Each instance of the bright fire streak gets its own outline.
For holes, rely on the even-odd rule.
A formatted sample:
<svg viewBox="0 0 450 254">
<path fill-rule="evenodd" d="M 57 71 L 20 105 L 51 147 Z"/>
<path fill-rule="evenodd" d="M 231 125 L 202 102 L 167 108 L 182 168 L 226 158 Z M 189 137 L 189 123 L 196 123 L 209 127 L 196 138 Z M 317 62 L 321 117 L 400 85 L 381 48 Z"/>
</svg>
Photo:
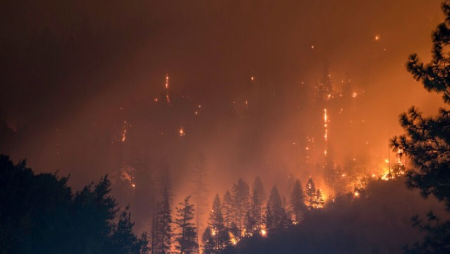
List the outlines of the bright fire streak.
<svg viewBox="0 0 450 254">
<path fill-rule="evenodd" d="M 167 103 L 171 104 L 170 103 L 169 92 L 169 76 L 167 72 L 165 82 L 166 93 L 166 97 Z"/>
<path fill-rule="evenodd" d="M 126 141 L 127 127 L 127 123 L 128 122 L 124 121 L 124 126 L 123 130 L 122 137 L 121 141 L 124 142 Z"/>
</svg>

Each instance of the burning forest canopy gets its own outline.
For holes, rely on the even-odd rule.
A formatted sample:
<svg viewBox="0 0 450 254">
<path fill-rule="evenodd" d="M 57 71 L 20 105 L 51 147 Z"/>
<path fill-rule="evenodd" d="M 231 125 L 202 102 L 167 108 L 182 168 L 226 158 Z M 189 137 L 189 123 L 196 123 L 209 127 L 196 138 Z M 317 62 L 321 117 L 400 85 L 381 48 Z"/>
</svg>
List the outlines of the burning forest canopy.
<svg viewBox="0 0 450 254">
<path fill-rule="evenodd" d="M 438 95 L 425 92 L 406 70 L 405 63 L 409 54 L 417 52 L 427 63 L 430 59 L 430 33 L 443 19 L 439 1 L 330 1 L 189 1 L 142 1 L 130 2 L 118 0 L 111 2 L 21 2 L 7 1 L 1 4 L 0 67 L 0 154 L 9 154 L 14 162 L 26 157 L 29 166 L 39 173 L 57 171 L 59 176 L 70 175 L 70 185 L 80 190 L 88 183 L 107 174 L 111 180 L 112 193 L 121 206 L 130 205 L 136 232 L 154 232 L 155 215 L 162 206 L 161 195 L 165 190 L 174 216 L 176 206 L 189 195 L 199 217 L 193 218 L 201 239 L 210 222 L 210 211 L 217 193 L 222 204 L 226 203 L 227 190 L 235 200 L 238 187 L 248 196 L 228 241 L 235 244 L 243 237 L 269 231 L 261 222 L 263 217 L 253 225 L 258 230 L 245 229 L 246 212 L 254 202 L 255 186 L 260 186 L 260 216 L 267 215 L 267 201 L 277 208 L 279 202 L 286 213 L 279 223 L 297 224 L 306 219 L 292 212 L 291 193 L 299 181 L 305 211 L 326 209 L 326 216 L 336 214 L 331 220 L 354 213 L 358 220 L 352 227 L 362 227 L 372 217 L 384 219 L 362 211 L 376 207 L 396 207 L 408 194 L 401 181 L 412 163 L 401 148 L 394 151 L 387 145 L 390 137 L 404 133 L 398 122 L 398 115 L 414 104 L 426 114 L 435 114 L 437 108 L 444 105 Z M 401 244 L 410 243 L 417 235 L 406 229 L 413 213 L 396 210 L 393 214 L 394 232 L 406 232 Z M 417 194 L 409 202 L 417 213 L 426 213 L 421 207 L 439 208 L 435 200 L 422 201 Z M 342 203 L 342 210 L 335 208 Z"/>
</svg>

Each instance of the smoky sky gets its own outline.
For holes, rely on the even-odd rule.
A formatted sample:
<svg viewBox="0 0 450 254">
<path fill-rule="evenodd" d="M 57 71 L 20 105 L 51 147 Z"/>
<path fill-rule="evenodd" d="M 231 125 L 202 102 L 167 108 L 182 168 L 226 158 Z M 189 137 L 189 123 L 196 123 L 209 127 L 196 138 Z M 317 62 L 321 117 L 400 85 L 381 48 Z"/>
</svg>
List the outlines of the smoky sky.
<svg viewBox="0 0 450 254">
<path fill-rule="evenodd" d="M 439 96 L 428 93 L 407 73 L 404 66 L 409 54 L 417 52 L 425 61 L 430 60 L 431 32 L 442 19 L 440 1 L 412 0 L 383 1 L 331 0 L 305 1 L 292 0 L 274 1 L 265 0 L 193 1 L 11 1 L 0 2 L 0 153 L 9 154 L 15 160 L 27 158 L 30 167 L 39 172 L 55 172 L 64 175 L 70 174 L 73 186 L 81 186 L 107 173 L 114 175 L 117 162 L 140 152 L 155 168 L 161 159 L 170 165 L 178 190 L 188 190 L 187 174 L 195 163 L 195 154 L 204 153 L 215 190 L 221 192 L 240 176 L 251 181 L 258 174 L 269 184 L 282 181 L 290 175 L 304 179 L 315 174 L 315 169 L 299 166 L 297 151 L 305 150 L 307 136 L 321 137 L 313 123 L 322 116 L 309 111 L 313 92 L 325 70 L 329 73 L 335 90 L 340 92 L 343 79 L 351 78 L 354 91 L 361 99 L 357 118 L 365 127 L 355 127 L 351 133 L 343 126 L 333 129 L 338 115 L 330 115 L 330 139 L 338 163 L 364 152 L 379 161 L 388 155 L 388 138 L 401 132 L 397 117 L 414 104 L 427 113 L 434 114 L 439 106 Z M 137 148 L 119 148 L 124 128 L 127 128 L 127 142 L 133 142 Z M 168 73 L 170 105 L 166 102 L 165 78 Z M 181 128 L 186 136 L 178 135 Z"/>
</svg>

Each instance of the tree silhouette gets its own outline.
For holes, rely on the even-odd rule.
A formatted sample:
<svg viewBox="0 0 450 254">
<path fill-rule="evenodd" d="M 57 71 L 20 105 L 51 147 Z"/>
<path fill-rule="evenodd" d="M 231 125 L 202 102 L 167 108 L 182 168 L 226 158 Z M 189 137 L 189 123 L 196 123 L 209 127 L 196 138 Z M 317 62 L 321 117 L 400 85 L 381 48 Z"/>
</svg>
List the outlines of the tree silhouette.
<svg viewBox="0 0 450 254">
<path fill-rule="evenodd" d="M 303 220 L 306 212 L 307 212 L 307 208 L 305 204 L 305 198 L 300 181 L 297 179 L 293 187 L 290 198 L 290 203 L 292 212 L 295 217 L 295 220 L 297 223 Z"/>
<path fill-rule="evenodd" d="M 212 207 L 209 218 L 208 223 L 209 228 L 210 228 L 215 250 L 223 250 L 229 243 L 229 238 L 228 231 L 224 224 L 224 219 L 222 214 L 221 203 L 218 194 L 216 194 Z"/>
<path fill-rule="evenodd" d="M 34 174 L 32 170 L 26 167 L 26 161 L 14 165 L 7 156 L 0 155 L 0 253 L 131 253 L 135 254 L 148 253 L 146 235 L 145 233 L 139 239 L 132 231 L 134 225 L 127 208 L 117 217 L 118 210 L 116 201 L 109 193 L 111 184 L 107 176 L 103 177 L 97 184 L 91 183 L 73 195 L 71 188 L 67 186 L 68 178 L 64 177 L 59 178 L 54 174 Z M 117 223 L 113 222 L 118 219 Z"/>
<path fill-rule="evenodd" d="M 248 227 L 246 232 L 252 233 L 260 233 L 262 227 L 263 221 L 262 217 L 263 213 L 263 203 L 266 197 L 265 198 L 265 193 L 263 185 L 261 179 L 258 177 L 256 177 L 252 187 L 251 206 L 251 213 L 249 213 L 249 216 L 252 216 L 247 218 L 247 227 L 249 226 L 249 223 L 254 224 L 251 231 L 252 232 L 250 232 Z"/>
<path fill-rule="evenodd" d="M 400 124 L 407 133 L 391 140 L 391 146 L 395 152 L 403 152 L 411 159 L 414 169 L 407 172 L 407 187 L 419 189 L 423 197 L 432 195 L 445 204 L 446 208 L 450 211 L 450 119 L 448 110 L 441 108 L 436 117 L 425 117 L 416 107 L 411 107 L 408 112 L 400 115 Z M 431 62 L 427 64 L 421 63 L 416 53 L 411 55 L 407 63 L 407 69 L 417 81 L 421 82 L 426 90 L 441 94 L 445 105 L 450 105 L 450 56 L 444 50 L 450 43 L 450 4 L 447 0 L 442 3 L 442 9 L 445 15 L 445 19 L 432 34 L 433 41 L 432 58 Z M 430 224 L 436 220 L 432 215 L 428 225 L 423 225 L 418 218 L 414 218 L 414 225 L 418 226 L 429 233 L 421 243 L 417 243 L 408 253 L 450 253 L 450 248 L 448 244 L 450 237 L 450 222 Z"/>
<path fill-rule="evenodd" d="M 232 189 L 233 209 L 234 214 L 235 222 L 238 228 L 238 233 L 237 237 L 242 237 L 243 222 L 245 215 L 250 208 L 250 204 L 249 187 L 247 183 L 240 178 L 237 183 L 234 184 Z"/>
<path fill-rule="evenodd" d="M 191 253 L 195 253 L 198 251 L 197 234 L 197 230 L 195 226 L 192 222 L 194 218 L 194 206 L 189 203 L 190 196 L 185 198 L 184 202 L 179 204 L 181 206 L 176 208 L 177 212 L 177 218 L 175 219 L 175 223 L 178 227 L 179 231 L 178 235 L 175 240 L 177 242 L 176 249 L 180 251 L 180 253 L 184 253 L 188 254 Z"/>
</svg>

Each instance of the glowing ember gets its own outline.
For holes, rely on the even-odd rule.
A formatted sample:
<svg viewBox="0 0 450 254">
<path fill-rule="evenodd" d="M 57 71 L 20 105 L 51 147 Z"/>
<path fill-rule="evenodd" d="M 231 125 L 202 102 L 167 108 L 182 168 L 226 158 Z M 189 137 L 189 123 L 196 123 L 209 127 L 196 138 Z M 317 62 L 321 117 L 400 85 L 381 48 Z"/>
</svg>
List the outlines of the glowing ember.
<svg viewBox="0 0 450 254">
<path fill-rule="evenodd" d="M 185 133 L 183 128 L 182 127 L 179 131 L 179 135 L 182 137 L 185 136 Z"/>
<path fill-rule="evenodd" d="M 265 229 L 261 229 L 261 234 L 262 236 L 266 236 L 267 235 L 267 231 Z"/>
<path fill-rule="evenodd" d="M 166 94 L 166 99 L 167 103 L 171 104 L 170 103 L 169 90 L 169 76 L 170 75 L 166 74 L 165 84 Z"/>
<path fill-rule="evenodd" d="M 358 192 L 354 192 L 354 196 L 357 197 L 361 196 L 360 195 L 360 193 Z"/>
<path fill-rule="evenodd" d="M 380 36 L 378 35 L 376 35 L 374 39 L 376 40 L 374 41 L 379 41 L 380 40 Z"/>
<path fill-rule="evenodd" d="M 356 98 L 358 94 L 355 92 L 353 92 L 352 97 L 355 98 Z"/>
<path fill-rule="evenodd" d="M 126 141 L 127 129 L 127 123 L 128 122 L 124 121 L 124 125 L 122 135 L 121 141 L 124 142 Z"/>
</svg>

